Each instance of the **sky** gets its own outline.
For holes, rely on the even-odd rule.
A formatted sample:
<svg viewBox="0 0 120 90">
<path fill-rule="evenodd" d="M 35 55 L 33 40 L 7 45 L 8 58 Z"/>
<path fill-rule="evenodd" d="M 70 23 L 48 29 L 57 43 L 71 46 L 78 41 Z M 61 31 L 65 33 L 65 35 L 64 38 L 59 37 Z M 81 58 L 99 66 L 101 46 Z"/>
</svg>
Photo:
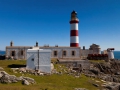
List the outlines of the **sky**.
<svg viewBox="0 0 120 90">
<path fill-rule="evenodd" d="M 79 25 L 79 42 L 81 49 L 84 45 L 85 46 L 87 50 L 92 43 L 99 45 L 100 45 L 102 51 L 108 48 L 115 48 L 115 50 L 119 50 L 120 52 L 120 0 L 0 0 L 0 50 L 5 50 L 6 46 L 10 46 L 10 41 L 14 41 L 14 46 L 34 46 L 36 42 L 36 40 L 39 44 L 39 46 L 44 46 L 45 44 L 51 46 L 56 46 L 54 45 L 63 46 L 69 46 L 70 44 L 70 22 L 69 24 L 71 12 L 74 10 L 76 11 L 79 19 L 80 20 Z"/>
</svg>

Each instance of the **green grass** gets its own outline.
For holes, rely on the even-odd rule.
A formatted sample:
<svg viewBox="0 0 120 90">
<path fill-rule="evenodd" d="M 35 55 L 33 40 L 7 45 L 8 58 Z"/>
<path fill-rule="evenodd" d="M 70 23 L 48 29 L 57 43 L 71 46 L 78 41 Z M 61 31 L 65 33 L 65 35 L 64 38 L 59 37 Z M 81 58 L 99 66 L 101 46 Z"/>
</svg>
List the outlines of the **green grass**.
<svg viewBox="0 0 120 90">
<path fill-rule="evenodd" d="M 104 60 L 89 60 L 90 62 L 97 63 L 104 63 L 106 61 Z"/>
<path fill-rule="evenodd" d="M 32 85 L 26 86 L 21 84 L 21 82 L 9 84 L 0 84 L 0 90 L 74 90 L 74 88 L 86 88 L 90 90 L 98 90 L 98 88 L 97 88 L 90 83 L 90 82 L 92 79 L 93 78 L 89 78 L 83 75 L 82 74 L 80 78 L 75 78 L 74 76 L 65 74 L 61 75 L 53 74 L 54 75 L 41 76 L 37 76 L 28 74 L 24 74 L 24 76 L 28 76 L 29 77 L 34 78 L 37 83 Z M 26 61 L 24 60 L 0 60 L 0 67 L 3 67 L 6 72 L 12 75 L 20 76 L 23 74 L 19 73 L 13 73 L 9 66 L 7 65 L 17 64 L 21 65 L 25 65 L 26 63 Z M 60 68 L 60 66 L 64 68 L 65 69 L 67 68 L 63 65 L 56 64 L 55 67 L 58 71 L 62 70 Z"/>
</svg>

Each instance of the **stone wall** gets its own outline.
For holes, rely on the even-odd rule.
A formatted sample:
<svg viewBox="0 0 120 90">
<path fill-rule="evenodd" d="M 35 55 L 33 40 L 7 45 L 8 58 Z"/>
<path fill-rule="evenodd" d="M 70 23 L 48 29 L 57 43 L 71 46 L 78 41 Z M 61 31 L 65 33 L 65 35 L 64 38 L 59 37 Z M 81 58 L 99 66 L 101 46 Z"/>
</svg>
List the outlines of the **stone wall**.
<svg viewBox="0 0 120 90">
<path fill-rule="evenodd" d="M 81 58 L 83 59 L 87 58 L 88 54 L 92 54 L 93 52 L 93 50 L 85 49 L 86 50 L 81 50 Z"/>
<path fill-rule="evenodd" d="M 91 54 L 101 54 L 101 49 L 99 45 L 93 44 L 91 45 L 90 46 L 89 50 L 93 50 L 93 53 Z"/>
</svg>

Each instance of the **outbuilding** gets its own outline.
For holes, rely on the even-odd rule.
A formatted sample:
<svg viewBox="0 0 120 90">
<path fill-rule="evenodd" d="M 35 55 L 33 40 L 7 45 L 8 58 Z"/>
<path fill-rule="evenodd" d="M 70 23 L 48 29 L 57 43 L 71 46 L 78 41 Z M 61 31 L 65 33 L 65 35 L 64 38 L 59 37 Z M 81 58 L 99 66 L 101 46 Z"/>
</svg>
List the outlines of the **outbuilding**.
<svg viewBox="0 0 120 90">
<path fill-rule="evenodd" d="M 40 70 L 41 72 L 50 73 L 51 71 L 51 50 L 46 49 L 48 50 L 44 49 L 34 48 L 32 49 L 28 49 L 27 52 L 27 67 L 25 68 L 29 69 Z"/>
</svg>

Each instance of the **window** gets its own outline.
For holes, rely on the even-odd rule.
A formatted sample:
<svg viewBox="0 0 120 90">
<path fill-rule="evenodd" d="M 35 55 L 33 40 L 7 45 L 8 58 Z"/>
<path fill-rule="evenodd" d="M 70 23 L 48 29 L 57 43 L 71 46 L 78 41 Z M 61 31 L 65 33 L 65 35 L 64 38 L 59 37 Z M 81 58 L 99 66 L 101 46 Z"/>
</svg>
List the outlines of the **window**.
<svg viewBox="0 0 120 90">
<path fill-rule="evenodd" d="M 57 56 L 57 51 L 54 51 L 54 56 Z"/>
<path fill-rule="evenodd" d="M 75 56 L 75 51 L 72 51 L 72 56 Z"/>
<path fill-rule="evenodd" d="M 66 51 L 63 51 L 63 56 L 66 56 Z"/>
<path fill-rule="evenodd" d="M 15 51 L 12 51 L 11 55 L 14 56 L 15 56 Z"/>
<path fill-rule="evenodd" d="M 34 58 L 30 59 L 33 61 L 34 61 Z"/>
<path fill-rule="evenodd" d="M 21 50 L 21 55 L 23 55 L 23 50 Z"/>
</svg>

